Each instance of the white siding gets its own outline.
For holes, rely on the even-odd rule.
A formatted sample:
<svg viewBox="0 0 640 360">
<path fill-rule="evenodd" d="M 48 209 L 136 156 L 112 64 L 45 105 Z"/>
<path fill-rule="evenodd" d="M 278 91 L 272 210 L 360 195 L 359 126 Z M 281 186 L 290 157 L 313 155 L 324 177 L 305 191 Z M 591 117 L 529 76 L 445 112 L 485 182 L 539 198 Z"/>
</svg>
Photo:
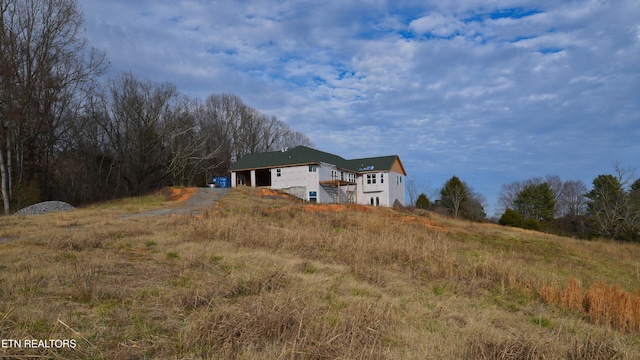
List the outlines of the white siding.
<svg viewBox="0 0 640 360">
<path fill-rule="evenodd" d="M 404 176 L 401 174 L 393 172 L 376 172 L 376 183 L 368 184 L 367 173 L 357 175 L 359 176 L 357 181 L 358 185 L 357 198 L 359 204 L 368 205 L 372 205 L 372 200 L 374 206 L 392 206 L 397 199 L 403 206 L 405 201 L 404 188 Z M 402 182 L 398 181 L 398 177 L 402 177 Z M 381 182 L 381 175 L 383 175 L 383 181 Z M 375 173 L 368 173 L 370 175 Z"/>
<path fill-rule="evenodd" d="M 405 205 L 405 187 L 404 189 L 405 180 L 404 175 L 394 172 L 389 172 L 388 174 L 389 180 L 385 179 L 385 183 L 389 182 L 388 183 L 389 189 L 389 206 L 393 206 L 395 199 L 399 201 L 401 205 Z"/>
<path fill-rule="evenodd" d="M 309 200 L 309 192 L 314 191 L 319 192 L 319 181 L 318 172 L 309 172 L 309 165 L 305 165 L 303 166 L 299 166 L 276 168 L 270 169 L 272 189 L 304 188 L 306 196 L 305 196 L 304 200 Z M 320 198 L 317 199 L 320 203 Z"/>
<path fill-rule="evenodd" d="M 335 165 L 327 163 L 321 163 L 317 165 L 304 165 L 275 168 L 269 169 L 271 177 L 271 188 L 278 190 L 282 190 L 309 201 L 311 192 L 314 192 L 318 203 L 333 203 L 337 202 L 348 203 L 348 192 L 353 191 L 354 186 L 342 186 L 338 187 L 319 184 L 323 181 L 338 180 L 350 181 L 355 179 L 357 193 L 351 198 L 359 204 L 368 205 L 381 206 L 392 206 L 397 199 L 403 206 L 405 202 L 405 179 L 403 174 L 390 171 L 360 173 L 350 172 L 338 169 Z M 236 187 L 236 182 L 249 174 L 232 172 L 232 186 Z M 375 176 L 375 183 L 367 181 L 367 175 Z M 254 171 L 251 171 L 252 185 L 255 184 L 255 178 Z"/>
<path fill-rule="evenodd" d="M 381 206 L 388 206 L 388 200 L 387 181 L 388 177 L 387 173 L 373 172 L 360 174 L 359 173 L 357 182 L 358 184 L 358 204 L 368 205 Z M 384 182 L 380 183 L 380 174 L 384 174 Z M 375 175 L 375 183 L 373 183 L 373 175 Z M 371 183 L 368 182 L 370 178 Z"/>
</svg>

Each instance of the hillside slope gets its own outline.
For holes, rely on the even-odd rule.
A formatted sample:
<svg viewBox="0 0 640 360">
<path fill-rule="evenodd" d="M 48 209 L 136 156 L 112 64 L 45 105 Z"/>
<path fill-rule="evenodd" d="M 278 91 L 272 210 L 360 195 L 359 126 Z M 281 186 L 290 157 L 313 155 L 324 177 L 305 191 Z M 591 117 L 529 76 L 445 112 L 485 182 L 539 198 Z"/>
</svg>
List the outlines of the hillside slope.
<svg viewBox="0 0 640 360">
<path fill-rule="evenodd" d="M 198 216 L 177 215 L 128 217 L 122 215 L 178 206 L 161 195 L 108 203 L 67 213 L 0 218 L 0 298 L 0 339 L 74 339 L 76 347 L 33 348 L 2 346 L 0 354 L 73 358 L 126 358 L 363 359 L 566 359 L 629 359 L 640 358 L 640 338 L 635 327 L 640 316 L 640 246 L 602 241 L 587 242 L 487 224 L 463 222 L 424 212 L 418 214 L 383 208 L 309 205 L 254 189 L 234 189 Z M 623 310 L 613 315 L 595 316 L 597 301 Z"/>
</svg>

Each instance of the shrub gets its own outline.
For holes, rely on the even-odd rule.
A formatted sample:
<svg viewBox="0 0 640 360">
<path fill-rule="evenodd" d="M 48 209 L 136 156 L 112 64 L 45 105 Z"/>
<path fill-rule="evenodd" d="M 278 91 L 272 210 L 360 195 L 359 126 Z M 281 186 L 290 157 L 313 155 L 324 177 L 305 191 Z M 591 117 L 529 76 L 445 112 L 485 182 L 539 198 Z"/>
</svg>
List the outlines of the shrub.
<svg viewBox="0 0 640 360">
<path fill-rule="evenodd" d="M 522 227 L 526 229 L 539 231 L 540 229 L 541 231 L 541 225 L 536 219 L 531 218 L 527 220 L 526 220 L 523 225 Z"/>
<path fill-rule="evenodd" d="M 415 208 L 427 210 L 429 209 L 431 205 L 429 200 L 425 194 L 423 193 L 421 193 L 418 197 L 415 206 L 417 207 Z"/>
<path fill-rule="evenodd" d="M 499 220 L 499 224 L 505 226 L 519 227 L 523 227 L 524 223 L 524 220 L 521 214 L 513 210 L 508 208 L 505 212 L 500 218 Z"/>
</svg>

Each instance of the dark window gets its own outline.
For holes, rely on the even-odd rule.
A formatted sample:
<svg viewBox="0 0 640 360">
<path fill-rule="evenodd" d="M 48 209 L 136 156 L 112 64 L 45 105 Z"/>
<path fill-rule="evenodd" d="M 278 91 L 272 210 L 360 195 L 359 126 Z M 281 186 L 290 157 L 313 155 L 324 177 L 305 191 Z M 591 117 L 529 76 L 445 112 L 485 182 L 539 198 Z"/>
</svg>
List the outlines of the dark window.
<svg viewBox="0 0 640 360">
<path fill-rule="evenodd" d="M 367 184 L 376 184 L 376 174 L 367 174 Z"/>
</svg>

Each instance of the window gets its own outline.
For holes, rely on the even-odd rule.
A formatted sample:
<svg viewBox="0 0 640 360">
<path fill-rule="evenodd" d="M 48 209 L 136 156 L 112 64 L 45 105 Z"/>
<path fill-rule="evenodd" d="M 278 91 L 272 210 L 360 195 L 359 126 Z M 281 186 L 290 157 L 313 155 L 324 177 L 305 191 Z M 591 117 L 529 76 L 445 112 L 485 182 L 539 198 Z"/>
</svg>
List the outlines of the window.
<svg viewBox="0 0 640 360">
<path fill-rule="evenodd" d="M 315 191 L 310 191 L 309 194 L 309 201 L 313 203 L 317 203 L 317 192 Z"/>
<path fill-rule="evenodd" d="M 367 184 L 376 184 L 376 174 L 367 174 Z"/>
<path fill-rule="evenodd" d="M 309 172 L 317 172 L 317 165 L 309 165 Z"/>
<path fill-rule="evenodd" d="M 276 175 L 277 177 L 281 177 L 281 169 L 276 169 Z"/>
<path fill-rule="evenodd" d="M 380 183 L 383 184 L 384 182 L 384 175 L 382 172 L 380 175 Z"/>
<path fill-rule="evenodd" d="M 403 176 L 397 175 L 396 180 L 396 184 L 398 185 L 402 183 L 402 177 Z"/>
</svg>

